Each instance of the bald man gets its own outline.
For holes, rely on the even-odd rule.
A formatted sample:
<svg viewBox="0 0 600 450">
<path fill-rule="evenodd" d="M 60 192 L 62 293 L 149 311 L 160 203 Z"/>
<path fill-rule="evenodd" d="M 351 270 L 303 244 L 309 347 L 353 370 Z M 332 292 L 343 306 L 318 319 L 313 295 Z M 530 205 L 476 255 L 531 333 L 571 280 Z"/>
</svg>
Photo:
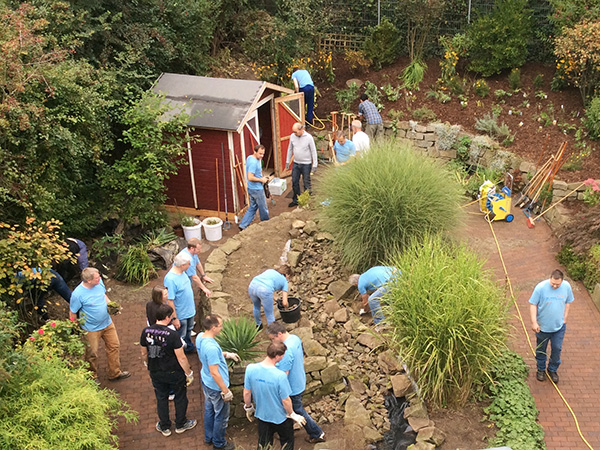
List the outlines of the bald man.
<svg viewBox="0 0 600 450">
<path fill-rule="evenodd" d="M 293 201 L 289 204 L 289 208 L 298 205 L 297 198 L 300 193 L 300 177 L 302 174 L 304 190 L 311 190 L 311 171 L 316 170 L 318 162 L 315 143 L 313 137 L 304 129 L 304 125 L 300 123 L 295 123 L 292 129 L 293 133 L 291 134 L 288 149 L 285 169 L 288 170 L 293 155 L 294 161 L 292 171 Z"/>
</svg>

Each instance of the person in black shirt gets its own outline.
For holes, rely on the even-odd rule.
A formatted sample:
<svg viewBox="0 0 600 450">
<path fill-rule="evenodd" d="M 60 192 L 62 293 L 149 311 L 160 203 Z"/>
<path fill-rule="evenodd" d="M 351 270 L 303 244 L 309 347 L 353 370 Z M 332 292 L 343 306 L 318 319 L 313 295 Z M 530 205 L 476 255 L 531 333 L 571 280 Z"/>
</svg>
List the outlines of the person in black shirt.
<svg viewBox="0 0 600 450">
<path fill-rule="evenodd" d="M 143 329 L 140 339 L 142 357 L 149 371 L 157 401 L 157 409 L 159 420 L 156 425 L 156 430 L 167 436 L 171 435 L 171 421 L 169 417 L 169 406 L 168 397 L 170 392 L 174 391 L 175 415 L 175 432 L 179 434 L 193 428 L 197 425 L 197 421 L 186 419 L 188 402 L 187 395 L 187 386 L 193 381 L 193 372 L 185 355 L 180 337 L 176 331 L 168 327 L 174 310 L 168 305 L 164 304 L 157 307 L 155 313 L 156 323 Z"/>
</svg>

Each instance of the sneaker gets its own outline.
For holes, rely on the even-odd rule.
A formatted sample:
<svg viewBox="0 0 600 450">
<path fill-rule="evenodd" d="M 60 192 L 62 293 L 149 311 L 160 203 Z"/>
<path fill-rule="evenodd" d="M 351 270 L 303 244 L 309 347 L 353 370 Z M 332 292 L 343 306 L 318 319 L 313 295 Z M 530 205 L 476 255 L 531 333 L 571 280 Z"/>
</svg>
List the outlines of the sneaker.
<svg viewBox="0 0 600 450">
<path fill-rule="evenodd" d="M 220 447 L 214 446 L 213 444 L 213 450 L 233 450 L 237 447 L 231 442 L 227 442 L 224 446 Z"/>
<path fill-rule="evenodd" d="M 294 207 L 298 205 L 298 203 L 293 201 L 290 203 L 289 203 L 288 207 Z"/>
<path fill-rule="evenodd" d="M 559 377 L 557 373 L 558 372 L 550 372 L 549 370 L 549 376 L 553 383 L 557 384 L 559 381 Z"/>
<path fill-rule="evenodd" d="M 171 394 L 168 396 L 168 400 L 170 401 L 174 401 L 175 395 L 176 394 Z"/>
<path fill-rule="evenodd" d="M 197 424 L 197 420 L 193 419 L 194 420 L 187 420 L 184 425 L 180 428 L 176 428 L 175 431 L 178 434 L 184 433 L 186 431 L 194 428 Z"/>
<path fill-rule="evenodd" d="M 113 378 L 109 378 L 110 381 L 115 381 L 128 378 L 131 376 L 131 373 L 127 371 L 122 371 L 118 376 Z"/>
<path fill-rule="evenodd" d="M 313 444 L 325 442 L 326 440 L 324 436 L 324 433 L 322 433 L 319 437 L 315 438 L 311 438 L 310 436 L 306 436 L 305 441 L 308 443 Z"/>
<path fill-rule="evenodd" d="M 193 337 L 197 335 L 198 333 L 192 330 L 190 334 L 191 337 Z"/>
<path fill-rule="evenodd" d="M 166 437 L 170 436 L 172 433 L 170 429 L 162 429 L 160 425 L 160 422 L 157 422 L 156 426 L 156 430 L 161 433 Z"/>
<path fill-rule="evenodd" d="M 263 325 L 262 323 L 258 325 L 257 324 L 257 329 L 259 332 L 263 330 Z"/>
<path fill-rule="evenodd" d="M 536 376 L 537 380 L 542 382 L 545 381 L 546 378 L 545 371 L 542 371 L 538 370 L 536 374 Z"/>
</svg>

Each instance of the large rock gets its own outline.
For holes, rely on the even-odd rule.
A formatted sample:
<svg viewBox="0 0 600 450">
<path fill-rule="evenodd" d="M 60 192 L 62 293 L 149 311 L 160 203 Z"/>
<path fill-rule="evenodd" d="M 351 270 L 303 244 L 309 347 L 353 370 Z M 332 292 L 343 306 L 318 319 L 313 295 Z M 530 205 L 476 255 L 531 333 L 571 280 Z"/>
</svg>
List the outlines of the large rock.
<svg viewBox="0 0 600 450">
<path fill-rule="evenodd" d="M 206 272 L 215 273 L 222 273 L 226 269 L 226 265 L 224 264 L 215 264 L 206 262 L 208 263 L 204 264 L 204 268 Z"/>
<path fill-rule="evenodd" d="M 334 237 L 331 233 L 327 232 L 320 232 L 316 234 L 315 239 L 320 242 L 323 241 L 331 241 L 331 243 L 334 239 Z"/>
<path fill-rule="evenodd" d="M 375 429 L 370 427 L 367 427 L 363 428 L 363 434 L 364 438 L 367 443 L 373 443 L 381 441 L 384 437 Z"/>
<path fill-rule="evenodd" d="M 240 241 L 236 239 L 230 238 L 224 244 L 219 247 L 219 249 L 227 255 L 229 255 L 240 248 L 241 244 L 241 242 Z"/>
<path fill-rule="evenodd" d="M 292 250 L 288 252 L 287 256 L 288 260 L 288 264 L 293 268 L 297 267 L 302 257 L 302 252 L 293 250 Z"/>
<path fill-rule="evenodd" d="M 293 334 L 297 335 L 302 341 L 302 342 L 306 342 L 313 339 L 313 332 L 311 327 L 299 327 L 299 328 L 294 329 Z"/>
<path fill-rule="evenodd" d="M 227 258 L 225 253 L 219 249 L 214 249 L 208 257 L 206 261 L 207 264 L 226 265 L 227 263 Z"/>
<path fill-rule="evenodd" d="M 303 342 L 304 351 L 307 356 L 327 356 L 328 350 L 324 347 L 318 342 L 315 340 L 311 339 Z"/>
<path fill-rule="evenodd" d="M 421 429 L 418 433 L 417 438 L 417 442 L 425 441 L 433 444 L 436 446 L 440 446 L 445 440 L 446 436 L 444 432 L 438 428 L 433 426 L 429 426 Z"/>
<path fill-rule="evenodd" d="M 342 308 L 335 312 L 333 316 L 336 322 L 339 323 L 344 323 L 348 321 L 349 315 L 348 317 L 348 312 L 346 308 Z"/>
<path fill-rule="evenodd" d="M 292 222 L 292 228 L 296 229 L 300 229 L 304 228 L 306 224 L 304 221 L 297 219 Z"/>
<path fill-rule="evenodd" d="M 306 357 L 304 361 L 305 371 L 307 373 L 309 373 L 317 371 L 321 371 L 327 367 L 327 361 L 325 357 L 321 356 L 314 356 L 310 357 Z"/>
<path fill-rule="evenodd" d="M 210 298 L 211 313 L 216 314 L 220 316 L 225 320 L 229 318 L 230 316 L 228 309 L 228 303 L 226 297 L 220 297 L 214 298 Z"/>
<path fill-rule="evenodd" d="M 378 355 L 378 363 L 382 370 L 387 373 L 393 373 L 402 371 L 402 364 L 391 349 L 388 349 Z"/>
<path fill-rule="evenodd" d="M 360 395 L 364 394 L 367 390 L 366 386 L 363 381 L 352 376 L 353 377 L 349 377 L 349 379 L 350 389 L 354 392 Z"/>
<path fill-rule="evenodd" d="M 356 449 L 365 449 L 366 443 L 363 431 L 363 427 L 355 424 L 349 424 L 343 427 L 343 435 L 346 439 L 346 443 L 352 443 L 351 448 Z"/>
<path fill-rule="evenodd" d="M 207 276 L 213 280 L 213 283 L 210 283 L 206 285 L 210 290 L 220 291 L 222 290 L 222 286 L 223 274 L 221 273 L 208 273 L 207 271 L 206 276 Z"/>
<path fill-rule="evenodd" d="M 435 445 L 428 442 L 421 441 L 407 447 L 407 450 L 435 450 Z"/>
<path fill-rule="evenodd" d="M 337 300 L 344 298 L 347 294 L 353 287 L 349 282 L 341 280 L 337 280 L 329 284 L 328 289 L 329 291 L 334 297 Z"/>
<path fill-rule="evenodd" d="M 310 220 L 308 220 L 305 225 L 304 228 L 304 232 L 309 235 L 312 235 L 318 231 L 318 229 L 317 225 L 314 221 Z"/>
<path fill-rule="evenodd" d="M 424 428 L 429 427 L 434 425 L 433 420 L 432 422 L 429 418 L 413 417 L 409 417 L 408 422 L 412 429 L 416 432 Z"/>
<path fill-rule="evenodd" d="M 381 341 L 375 336 L 373 334 L 367 333 L 363 333 L 359 335 L 357 339 L 358 343 L 371 349 L 373 349 L 381 345 Z"/>
<path fill-rule="evenodd" d="M 336 299 L 332 299 L 327 301 L 323 304 L 323 309 L 327 314 L 332 315 L 341 308 Z"/>
<path fill-rule="evenodd" d="M 344 421 L 345 426 L 352 425 L 357 425 L 360 427 L 371 427 L 372 425 L 369 417 L 369 413 L 362 404 L 359 399 L 353 396 L 349 396 L 345 404 L 345 408 Z"/>
<path fill-rule="evenodd" d="M 324 385 L 329 384 L 337 381 L 341 379 L 342 375 L 339 367 L 337 363 L 333 363 L 324 369 L 320 372 L 321 376 L 321 380 Z"/>
<path fill-rule="evenodd" d="M 405 409 L 404 413 L 404 417 L 408 419 L 412 417 L 424 418 L 428 418 L 428 414 L 423 403 L 420 401 L 416 400 L 411 402 L 409 407 Z"/>
<path fill-rule="evenodd" d="M 403 374 L 398 375 L 391 376 L 391 381 L 393 392 L 395 397 L 404 397 L 411 389 L 411 381 L 408 376 L 409 375 Z"/>
</svg>

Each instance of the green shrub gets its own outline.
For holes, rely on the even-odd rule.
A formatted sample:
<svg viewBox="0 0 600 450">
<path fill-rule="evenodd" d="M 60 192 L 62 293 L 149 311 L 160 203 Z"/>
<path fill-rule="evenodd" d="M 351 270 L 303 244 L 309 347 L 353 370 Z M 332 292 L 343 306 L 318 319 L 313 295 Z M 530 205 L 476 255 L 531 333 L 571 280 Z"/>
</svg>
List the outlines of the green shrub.
<svg viewBox="0 0 600 450">
<path fill-rule="evenodd" d="M 247 361 L 253 361 L 262 353 L 254 349 L 262 343 L 256 339 L 260 331 L 252 319 L 245 317 L 238 317 L 224 322 L 222 331 L 216 338 L 223 351 L 233 352 L 238 354 L 242 362 Z"/>
<path fill-rule="evenodd" d="M 521 85 L 521 72 L 520 68 L 513 68 L 509 74 L 508 79 L 509 85 L 513 91 L 520 89 Z"/>
<path fill-rule="evenodd" d="M 600 244 L 596 244 L 586 252 L 577 251 L 570 245 L 563 246 L 557 255 L 558 262 L 566 268 L 567 272 L 572 279 L 576 281 L 582 281 L 588 290 L 593 290 L 595 286 L 600 280 Z"/>
<path fill-rule="evenodd" d="M 334 235 L 336 244 L 341 250 L 343 263 L 349 266 L 351 270 L 362 270 L 382 262 L 394 254 L 416 237 L 422 237 L 427 230 L 441 231 L 451 229 L 459 220 L 461 199 L 458 186 L 448 171 L 433 161 L 417 153 L 410 147 L 394 142 L 382 142 L 375 145 L 361 158 L 356 158 L 343 167 L 330 168 L 315 187 L 320 200 L 328 200 L 328 206 L 322 209 L 322 227 Z"/>
<path fill-rule="evenodd" d="M 538 411 L 533 397 L 526 382 L 528 368 L 522 357 L 512 351 L 506 350 L 498 356 L 491 373 L 493 382 L 489 383 L 490 395 L 492 402 L 485 410 L 490 420 L 494 421 L 498 429 L 495 438 L 491 440 L 490 445 L 497 446 L 506 446 L 516 450 L 527 450 L 531 449 L 544 450 L 545 448 L 543 428 L 537 422 Z"/>
<path fill-rule="evenodd" d="M 473 87 L 475 91 L 476 95 L 477 95 L 482 98 L 486 98 L 489 94 L 490 88 L 488 84 L 485 80 L 481 79 L 479 79 L 474 83 Z"/>
<path fill-rule="evenodd" d="M 586 108 L 585 115 L 585 119 L 584 123 L 586 128 L 588 132 L 589 137 L 593 139 L 600 139 L 600 95 L 596 95 L 591 101 Z"/>
<path fill-rule="evenodd" d="M 370 101 L 374 104 L 380 112 L 383 108 L 382 94 L 377 85 L 367 80 L 365 83 L 365 93 L 368 97 Z"/>
<path fill-rule="evenodd" d="M 499 73 L 505 69 L 519 67 L 525 63 L 527 56 L 527 44 L 532 33 L 531 20 L 531 10 L 527 8 L 528 0 L 503 0 L 496 3 L 491 14 L 477 19 L 467 31 L 468 51 L 470 62 L 469 69 L 481 74 L 486 77 Z"/>
<path fill-rule="evenodd" d="M 490 371 L 497 354 L 505 348 L 507 305 L 502 293 L 491 274 L 483 268 L 484 262 L 466 247 L 445 241 L 440 234 L 434 235 L 427 234 L 421 241 L 415 241 L 403 252 L 391 259 L 390 263 L 403 273 L 391 283 L 389 293 L 384 296 L 384 314 L 391 325 L 393 342 L 399 347 L 399 352 L 414 375 L 424 397 L 434 406 L 463 405 L 481 384 L 490 377 Z"/>
<path fill-rule="evenodd" d="M 537 74 L 533 81 L 533 85 L 535 90 L 539 90 L 543 87 L 544 83 L 544 78 L 543 74 Z"/>
<path fill-rule="evenodd" d="M 456 150 L 457 154 L 457 158 L 460 162 L 465 163 L 468 161 L 469 155 L 469 150 L 471 143 L 471 138 L 467 136 L 462 136 L 458 142 Z"/>
<path fill-rule="evenodd" d="M 506 123 L 498 124 L 498 116 L 494 114 L 486 114 L 483 118 L 477 119 L 475 125 L 475 129 L 483 132 L 494 138 L 501 140 L 505 140 L 511 137 L 511 131 Z"/>
<path fill-rule="evenodd" d="M 447 151 L 454 147 L 457 141 L 458 135 L 461 129 L 460 125 L 453 125 L 441 123 L 437 123 L 433 125 L 436 137 L 437 137 L 437 145 L 439 149 L 443 151 Z"/>
<path fill-rule="evenodd" d="M 144 285 L 148 283 L 150 279 L 156 277 L 157 274 L 151 261 L 148 255 L 146 246 L 143 244 L 136 244 L 129 247 L 126 254 L 121 257 L 119 261 L 117 273 L 117 278 L 132 283 Z"/>
<path fill-rule="evenodd" d="M 402 72 L 399 77 L 402 81 L 405 88 L 413 90 L 418 90 L 420 84 L 423 80 L 427 67 L 426 63 L 421 60 L 413 60 Z"/>
<path fill-rule="evenodd" d="M 335 95 L 340 107 L 341 112 L 351 112 L 353 103 L 357 101 L 359 94 L 360 88 L 358 84 L 353 81 L 348 88 L 337 91 Z"/>
<path fill-rule="evenodd" d="M 412 112 L 413 118 L 419 121 L 426 122 L 432 122 L 437 120 L 437 116 L 434 111 L 433 111 L 427 107 L 423 106 L 423 107 L 416 109 Z"/>
<path fill-rule="evenodd" d="M 124 243 L 124 238 L 122 234 L 115 234 L 113 235 L 106 235 L 94 241 L 92 245 L 92 251 L 96 259 L 102 259 L 115 257 L 126 251 L 126 246 Z"/>
<path fill-rule="evenodd" d="M 377 71 L 384 66 L 393 64 L 397 59 L 402 39 L 400 33 L 394 24 L 385 16 L 379 25 L 370 29 L 370 33 L 365 40 L 363 47 L 364 53 L 373 59 L 373 66 Z"/>
</svg>

